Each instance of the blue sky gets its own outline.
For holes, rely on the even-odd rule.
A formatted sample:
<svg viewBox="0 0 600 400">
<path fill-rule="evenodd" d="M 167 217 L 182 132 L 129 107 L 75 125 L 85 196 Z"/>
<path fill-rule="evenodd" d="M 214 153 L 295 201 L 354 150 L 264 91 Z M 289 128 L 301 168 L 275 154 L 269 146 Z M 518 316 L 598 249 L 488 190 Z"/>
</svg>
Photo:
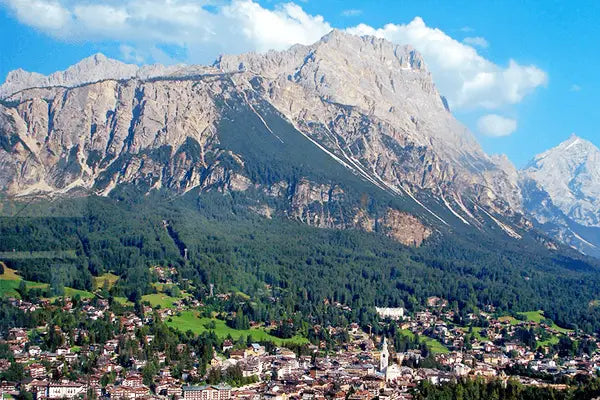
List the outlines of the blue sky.
<svg viewBox="0 0 600 400">
<path fill-rule="evenodd" d="M 401 1 L 306 0 L 292 4 L 274 1 L 226 0 L 0 0 L 0 34 L 5 38 L 0 44 L 0 77 L 4 78 L 10 70 L 18 68 L 47 74 L 67 67 L 96 52 L 128 62 L 208 63 L 220 53 L 284 48 L 293 43 L 311 43 L 330 28 L 348 29 L 352 32 L 375 34 L 403 44 L 407 41 L 422 52 L 442 93 L 450 99 L 454 114 L 472 130 L 488 153 L 505 153 L 520 168 L 534 155 L 558 144 L 574 132 L 600 146 L 600 114 L 597 110 L 600 94 L 599 68 L 600 64 L 600 26 L 595 18 L 600 14 L 600 1 L 582 1 Z"/>
</svg>

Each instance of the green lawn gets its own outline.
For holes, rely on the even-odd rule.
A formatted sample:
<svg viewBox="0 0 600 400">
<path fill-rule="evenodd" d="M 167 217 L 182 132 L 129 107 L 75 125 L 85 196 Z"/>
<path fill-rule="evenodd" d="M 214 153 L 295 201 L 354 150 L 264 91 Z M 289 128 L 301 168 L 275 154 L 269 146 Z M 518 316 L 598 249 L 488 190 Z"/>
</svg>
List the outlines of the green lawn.
<svg viewBox="0 0 600 400">
<path fill-rule="evenodd" d="M 224 338 L 230 335 L 235 339 L 242 337 L 252 336 L 253 340 L 258 341 L 270 341 L 278 345 L 284 345 L 287 343 L 296 343 L 301 344 L 308 343 L 308 339 L 298 336 L 288 339 L 284 339 L 278 338 L 269 334 L 262 328 L 254 328 L 246 330 L 236 330 L 229 327 L 222 320 L 207 318 L 203 318 L 199 317 L 197 312 L 191 311 L 183 311 L 181 315 L 172 317 L 166 324 L 183 332 L 190 330 L 196 334 L 200 334 L 209 330 L 205 326 L 214 321 L 215 327 L 214 332 L 219 338 Z"/>
<path fill-rule="evenodd" d="M 19 296 L 18 292 L 16 290 L 19 286 L 19 281 L 7 280 L 0 280 L 0 296 L 5 297 L 14 297 L 18 298 Z"/>
<path fill-rule="evenodd" d="M 165 294 L 159 293 L 154 294 L 150 294 L 142 296 L 142 301 L 148 301 L 153 308 L 159 306 L 162 308 L 170 308 L 174 307 L 174 302 L 175 302 L 181 299 L 172 297 Z"/>
<path fill-rule="evenodd" d="M 15 270 L 9 268 L 3 263 L 1 263 L 4 271 L 0 276 L 0 296 L 5 297 L 14 297 L 18 298 L 19 296 L 18 292 L 15 290 L 19 288 L 21 278 L 16 272 Z"/>
<path fill-rule="evenodd" d="M 0 264 L 3 268 L 4 273 L 0 274 L 0 279 L 3 280 L 11 280 L 16 281 L 21 280 L 21 277 L 17 274 L 15 270 L 11 269 L 4 264 L 4 263 L 0 262 Z"/>
<path fill-rule="evenodd" d="M 545 317 L 543 313 L 543 311 L 539 310 L 537 311 L 532 311 L 521 313 L 522 314 L 526 316 L 528 321 L 539 323 L 543 320 L 545 319 Z"/>
<path fill-rule="evenodd" d="M 88 291 L 76 289 L 68 287 L 65 287 L 65 296 L 69 297 L 73 297 L 77 295 L 78 294 L 82 299 L 86 298 L 90 299 L 95 297 L 96 296 L 92 293 Z"/>
<path fill-rule="evenodd" d="M 126 297 L 114 297 L 114 301 L 115 301 L 121 304 L 121 305 L 128 306 L 133 306 L 133 303 L 129 301 Z"/>
<path fill-rule="evenodd" d="M 538 347 L 543 347 L 555 345 L 559 343 L 559 341 L 560 337 L 558 335 L 554 335 L 549 338 L 549 339 L 542 341 L 538 341 L 537 344 Z"/>
<path fill-rule="evenodd" d="M 484 329 L 480 327 L 473 327 L 473 330 L 472 328 L 473 335 L 477 341 L 483 341 L 487 339 L 482 336 L 481 335 L 481 331 Z M 465 331 L 468 332 L 468 329 Z"/>
<path fill-rule="evenodd" d="M 539 324 L 539 323 L 547 318 L 544 315 L 543 311 L 540 310 L 536 311 L 531 311 L 518 313 L 524 315 L 527 319 L 527 321 L 535 322 Z M 515 318 L 511 316 L 505 316 L 497 319 L 500 321 L 508 321 L 512 325 L 517 325 L 525 321 L 520 321 Z M 572 331 L 565 328 L 560 327 L 553 322 L 551 326 L 554 329 L 564 334 Z"/>
<path fill-rule="evenodd" d="M 115 275 L 114 274 L 109 272 L 94 278 L 93 277 L 94 289 L 102 289 L 104 286 L 106 282 L 107 284 L 109 289 L 113 287 L 119 279 L 119 276 Z"/>
<path fill-rule="evenodd" d="M 531 311 L 519 313 L 525 316 L 528 321 L 534 322 L 538 324 L 547 319 L 544 315 L 543 311 L 539 310 L 535 311 Z M 537 342 L 537 346 L 541 346 L 543 347 L 558 344 L 561 335 L 554 335 L 546 340 Z M 511 316 L 508 316 L 499 318 L 500 321 L 508 321 L 512 325 L 516 325 L 522 322 L 518 320 Z M 551 328 L 557 331 L 562 334 L 566 334 L 572 331 L 565 328 L 559 327 L 556 323 L 552 322 Z"/>
<path fill-rule="evenodd" d="M 419 337 L 420 341 L 426 343 L 431 352 L 435 354 L 445 354 L 449 352 L 448 348 L 441 343 L 437 340 L 426 336 L 420 335 Z M 400 332 L 406 336 L 411 337 L 409 338 L 414 338 L 415 334 L 407 329 L 402 329 Z"/>
<path fill-rule="evenodd" d="M 168 289 L 178 286 L 174 284 L 152 283 L 153 287 L 160 293 L 150 294 L 142 296 L 142 301 L 148 301 L 152 307 L 160 306 L 162 308 L 174 308 L 174 302 L 178 301 L 184 298 L 191 297 L 191 294 L 186 292 L 182 290 L 179 292 L 181 293 L 179 297 L 174 297 L 170 296 L 165 293 Z"/>
<path fill-rule="evenodd" d="M 511 316 L 504 316 L 498 318 L 498 321 L 503 322 L 507 322 L 507 321 L 512 325 L 517 325 L 520 321 Z"/>
<path fill-rule="evenodd" d="M 0 277 L 0 296 L 5 297 L 10 297 L 21 298 L 17 290 L 20 285 L 21 279 L 17 280 L 5 280 L 1 274 Z M 39 288 L 44 288 L 48 287 L 48 284 L 42 283 L 37 282 L 25 281 L 28 289 Z"/>
<path fill-rule="evenodd" d="M 17 290 L 21 284 L 22 278 L 14 270 L 4 267 L 4 273 L 0 275 L 0 296 L 5 297 L 9 297 L 21 298 Z M 65 296 L 72 297 L 79 294 L 81 298 L 93 298 L 94 294 L 87 291 L 65 287 Z M 37 288 L 44 289 L 50 286 L 46 283 L 35 282 L 29 281 L 25 281 L 27 288 L 32 289 Z"/>
</svg>

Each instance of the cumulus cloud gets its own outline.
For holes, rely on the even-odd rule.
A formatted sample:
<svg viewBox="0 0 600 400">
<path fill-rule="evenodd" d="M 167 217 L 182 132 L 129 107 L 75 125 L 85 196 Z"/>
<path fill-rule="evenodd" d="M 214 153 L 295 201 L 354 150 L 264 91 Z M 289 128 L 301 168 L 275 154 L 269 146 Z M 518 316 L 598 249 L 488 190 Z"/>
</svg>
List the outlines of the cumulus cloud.
<svg viewBox="0 0 600 400">
<path fill-rule="evenodd" d="M 362 35 L 367 34 L 385 38 L 399 44 L 410 44 L 422 53 L 442 94 L 447 97 L 452 108 L 481 108 L 494 109 L 504 105 L 517 103 L 538 87 L 547 84 L 547 73 L 533 65 L 522 65 L 511 59 L 506 67 L 497 65 L 478 54 L 477 49 L 454 39 L 439 29 L 428 27 L 419 16 L 407 24 L 389 24 L 377 29 L 364 24 L 348 29 L 349 32 Z"/>
<path fill-rule="evenodd" d="M 311 44 L 331 30 L 332 26 L 319 15 L 309 15 L 296 3 L 281 3 L 272 8 L 265 8 L 253 0 L 230 0 L 208 3 L 214 0 L 105 0 L 101 2 L 94 0 L 0 0 L 0 4 L 7 6 L 21 22 L 62 40 L 95 41 L 112 40 L 126 45 L 120 49 L 125 60 L 160 62 L 172 56 L 161 49 L 165 46 L 177 46 L 184 55 L 176 60 L 194 63 L 210 63 L 219 53 L 234 53 L 285 49 L 294 44 Z M 390 24 L 377 28 L 362 24 L 347 29 L 350 33 L 375 35 L 399 44 L 410 44 L 422 53 L 440 91 L 448 100 L 451 107 L 457 109 L 495 108 L 520 102 L 524 97 L 547 82 L 547 73 L 533 65 L 522 65 L 511 59 L 506 66 L 498 65 L 480 55 L 474 46 L 483 46 L 482 38 L 472 38 L 471 43 L 463 43 L 454 39 L 441 30 L 427 26 L 421 18 L 417 17 L 408 24 Z M 357 10 L 346 10 L 350 14 L 355 14 Z"/>
<path fill-rule="evenodd" d="M 479 118 L 477 125 L 479 132 L 487 136 L 496 137 L 500 137 L 507 136 L 513 133 L 517 128 L 517 120 L 512 119 L 495 114 L 489 114 Z"/>
<path fill-rule="evenodd" d="M 482 48 L 486 48 L 490 47 L 488 42 L 485 38 L 478 36 L 474 37 L 467 37 L 463 39 L 463 42 L 468 45 Z"/>
<path fill-rule="evenodd" d="M 210 62 L 220 53 L 234 53 L 248 51 L 266 51 L 270 49 L 284 49 L 294 44 L 311 44 L 333 29 L 320 15 L 309 15 L 299 6 L 293 3 L 278 4 L 274 9 L 267 9 L 252 0 L 233 0 L 223 4 L 214 5 L 196 0 L 107 0 L 100 2 L 93 0 L 0 0 L 0 4 L 5 4 L 21 22 L 62 40 L 113 40 L 127 42 L 130 47 L 134 45 L 140 49 L 137 54 L 149 53 L 151 48 L 159 44 L 177 45 L 187 49 L 187 62 Z M 126 48 L 126 55 L 131 56 L 133 52 Z"/>
<path fill-rule="evenodd" d="M 71 13 L 62 6 L 58 1 L 40 0 L 12 0 L 7 3 L 15 12 L 18 19 L 22 22 L 28 25 L 33 26 L 51 33 L 57 34 L 64 26 L 70 23 Z"/>
</svg>

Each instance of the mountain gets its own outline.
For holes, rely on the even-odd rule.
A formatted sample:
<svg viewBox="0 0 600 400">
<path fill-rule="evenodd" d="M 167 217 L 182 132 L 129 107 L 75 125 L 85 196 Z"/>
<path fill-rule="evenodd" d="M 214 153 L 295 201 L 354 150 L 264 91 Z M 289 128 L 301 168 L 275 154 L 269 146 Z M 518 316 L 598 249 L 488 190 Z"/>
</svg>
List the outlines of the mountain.
<svg viewBox="0 0 600 400">
<path fill-rule="evenodd" d="M 554 148 L 536 156 L 520 173 L 522 181 L 525 209 L 550 233 L 587 254 L 600 255 L 600 150 L 590 142 L 573 135 L 569 139 Z"/>
<path fill-rule="evenodd" d="M 417 308 L 431 295 L 457 302 L 464 313 L 491 306 L 502 312 L 541 309 L 555 322 L 592 331 L 600 327 L 600 309 L 596 309 L 600 263 L 538 231 L 524 214 L 532 199 L 523 197 L 523 180 L 506 157 L 486 155 L 470 132 L 454 118 L 419 53 L 409 46 L 398 46 L 381 39 L 333 31 L 314 44 L 260 54 L 224 55 L 208 66 L 136 67 L 97 56 L 48 77 L 13 72 L 0 90 L 0 253 L 25 255 L 8 263 L 29 280 L 49 282 L 57 269 L 69 287 L 91 288 L 92 276 L 111 271 L 124 278 L 116 295 L 136 299 L 150 292 L 148 265 L 175 265 L 201 294 L 213 284 L 218 292 L 240 291 L 254 298 L 267 298 L 279 315 L 301 314 L 315 318 L 322 326 L 332 323 L 329 304 L 347 304 L 361 321 L 375 324 L 369 315 L 374 305 Z M 72 254 L 75 260 L 57 260 L 54 254 Z M 49 256 L 30 262 L 32 251 Z"/>
<path fill-rule="evenodd" d="M 440 226 L 465 225 L 481 229 L 490 224 L 517 239 L 529 225 L 521 214 L 521 201 L 516 171 L 506 161 L 487 156 L 469 131 L 452 116 L 442 96 L 438 92 L 420 54 L 408 46 L 398 46 L 384 40 L 333 31 L 311 46 L 294 46 L 286 51 L 220 57 L 212 66 L 138 67 L 96 56 L 47 77 L 20 72 L 11 74 L 0 90 L 4 99 L 0 111 L 0 137 L 1 143 L 0 188 L 9 195 L 88 193 L 106 196 L 122 185 L 134 185 L 143 192 L 166 189 L 181 194 L 199 187 L 202 191 L 243 192 L 254 199 L 253 209 L 264 215 L 285 215 L 315 226 L 385 231 L 404 243 L 419 244 Z"/>
</svg>

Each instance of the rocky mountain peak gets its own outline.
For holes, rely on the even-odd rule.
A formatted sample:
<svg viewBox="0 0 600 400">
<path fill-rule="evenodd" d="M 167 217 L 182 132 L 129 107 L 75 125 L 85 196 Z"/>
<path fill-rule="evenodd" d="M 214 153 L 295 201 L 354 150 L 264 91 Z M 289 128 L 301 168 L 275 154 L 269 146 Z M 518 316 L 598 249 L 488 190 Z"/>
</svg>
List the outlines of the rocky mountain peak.
<svg viewBox="0 0 600 400">
<path fill-rule="evenodd" d="M 592 143 L 573 134 L 565 141 L 553 148 L 536 156 L 522 172 L 524 179 L 532 180 L 547 193 L 553 204 L 563 213 L 574 221 L 585 226 L 600 226 L 600 150 Z"/>
<path fill-rule="evenodd" d="M 373 51 L 381 53 L 379 59 L 369 59 L 372 61 L 383 61 L 389 66 L 393 66 L 391 54 L 393 54 L 397 60 L 401 69 L 409 69 L 427 72 L 426 64 L 421 54 L 410 45 L 397 45 L 385 39 L 367 35 L 363 36 L 358 36 L 336 29 L 334 29 L 313 46 L 317 48 L 323 47 L 327 49 L 331 46 L 339 49 L 344 48 L 354 53 L 358 57 L 364 57 L 368 53 L 372 54 Z"/>
<path fill-rule="evenodd" d="M 560 168 L 567 169 L 570 173 L 574 173 L 589 162 L 593 164 L 600 151 L 594 144 L 572 133 L 569 138 L 555 147 L 535 156 L 531 162 L 527 165 L 526 170 L 533 170 L 547 168 L 552 168 L 556 171 Z"/>
<path fill-rule="evenodd" d="M 62 86 L 71 87 L 107 79 L 127 79 L 135 76 L 139 68 L 137 65 L 123 63 L 117 60 L 111 59 L 100 53 L 98 53 L 84 59 L 63 71 L 58 71 L 47 76 L 39 73 L 25 71 L 21 69 L 9 72 L 5 83 L 0 86 L 0 97 L 7 97 L 19 91 L 30 88 L 39 87 L 43 87 Z"/>
</svg>

